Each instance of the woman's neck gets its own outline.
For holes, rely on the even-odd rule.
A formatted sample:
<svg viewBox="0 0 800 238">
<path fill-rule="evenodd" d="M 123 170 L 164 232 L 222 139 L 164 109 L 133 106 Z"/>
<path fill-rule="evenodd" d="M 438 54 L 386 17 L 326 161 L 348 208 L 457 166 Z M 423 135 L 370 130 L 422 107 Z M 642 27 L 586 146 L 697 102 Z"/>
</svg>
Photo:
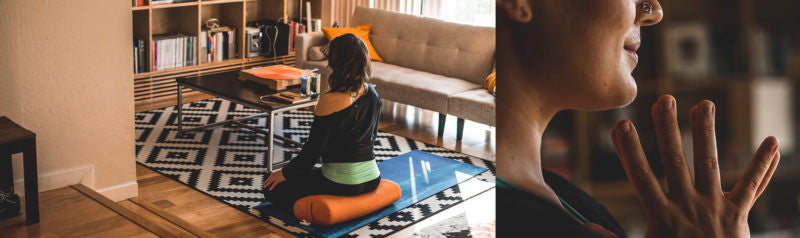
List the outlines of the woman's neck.
<svg viewBox="0 0 800 238">
<path fill-rule="evenodd" d="M 531 72 L 526 72 L 516 65 L 514 61 L 504 61 L 506 65 L 498 64 L 498 78 L 505 78 L 498 85 L 497 105 L 504 105 L 497 108 L 498 121 L 497 132 L 497 166 L 498 176 L 526 191 L 560 206 L 559 200 L 555 193 L 544 181 L 541 163 L 541 143 L 543 133 L 549 122 L 558 110 L 558 106 L 546 101 L 546 92 L 540 92 L 528 90 L 535 79 L 531 79 Z"/>
</svg>

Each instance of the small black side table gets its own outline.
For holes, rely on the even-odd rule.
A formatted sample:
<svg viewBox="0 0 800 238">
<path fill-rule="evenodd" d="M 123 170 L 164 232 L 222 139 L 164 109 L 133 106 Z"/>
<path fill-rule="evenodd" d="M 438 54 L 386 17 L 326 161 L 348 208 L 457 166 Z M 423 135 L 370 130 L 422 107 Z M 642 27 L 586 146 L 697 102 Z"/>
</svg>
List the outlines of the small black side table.
<svg viewBox="0 0 800 238">
<path fill-rule="evenodd" d="M 0 117 L 0 160 L 7 160 L 1 163 L 11 163 L 11 155 L 17 153 L 23 153 L 24 167 L 25 201 L 26 224 L 29 225 L 39 223 L 38 184 L 36 149 L 36 143 L 35 134 L 21 127 L 6 117 Z M 14 177 L 9 174 L 8 176 Z"/>
</svg>

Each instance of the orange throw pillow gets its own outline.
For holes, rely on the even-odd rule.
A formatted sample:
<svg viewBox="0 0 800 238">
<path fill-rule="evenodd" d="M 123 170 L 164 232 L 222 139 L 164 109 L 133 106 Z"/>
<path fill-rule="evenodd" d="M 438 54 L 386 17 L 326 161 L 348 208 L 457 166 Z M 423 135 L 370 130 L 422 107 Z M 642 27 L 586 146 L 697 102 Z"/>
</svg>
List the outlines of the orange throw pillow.
<svg viewBox="0 0 800 238">
<path fill-rule="evenodd" d="M 493 72 L 488 76 L 487 77 L 484 82 L 484 88 L 488 90 L 490 94 L 495 95 L 496 77 L 496 72 L 494 69 Z"/>
<path fill-rule="evenodd" d="M 371 24 L 367 24 L 351 28 L 329 28 L 323 27 L 322 30 L 329 41 L 333 40 L 336 37 L 343 34 L 350 33 L 354 34 L 364 42 L 369 52 L 370 58 L 372 60 L 380 62 L 383 62 L 383 60 L 378 54 L 375 50 L 369 39 L 369 35 L 371 28 Z"/>
</svg>

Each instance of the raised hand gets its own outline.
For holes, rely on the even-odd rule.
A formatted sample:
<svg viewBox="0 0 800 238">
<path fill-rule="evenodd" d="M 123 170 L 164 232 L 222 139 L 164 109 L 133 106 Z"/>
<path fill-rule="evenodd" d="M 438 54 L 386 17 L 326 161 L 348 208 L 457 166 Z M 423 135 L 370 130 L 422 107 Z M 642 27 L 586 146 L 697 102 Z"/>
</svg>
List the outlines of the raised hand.
<svg viewBox="0 0 800 238">
<path fill-rule="evenodd" d="M 651 107 L 660 153 L 669 192 L 664 192 L 649 166 L 633 124 L 627 120 L 620 121 L 612 132 L 611 136 L 617 153 L 621 160 L 629 180 L 633 185 L 644 208 L 648 220 L 647 237 L 749 237 L 749 229 L 747 221 L 748 213 L 769 182 L 780 159 L 778 150 L 779 144 L 776 138 L 768 137 L 763 141 L 746 170 L 730 192 L 723 192 L 721 186 L 714 126 L 715 109 L 713 103 L 707 100 L 701 102 L 690 110 L 695 174 L 691 175 L 685 158 L 676 116 L 676 101 L 671 95 L 664 95 Z"/>
</svg>

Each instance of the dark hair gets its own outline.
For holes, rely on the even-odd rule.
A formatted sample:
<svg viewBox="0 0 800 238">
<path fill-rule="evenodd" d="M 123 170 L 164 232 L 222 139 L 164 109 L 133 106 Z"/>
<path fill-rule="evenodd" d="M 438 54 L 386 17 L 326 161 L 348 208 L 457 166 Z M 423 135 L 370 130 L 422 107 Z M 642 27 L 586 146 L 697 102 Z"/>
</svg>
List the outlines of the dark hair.
<svg viewBox="0 0 800 238">
<path fill-rule="evenodd" d="M 353 34 L 348 33 L 339 36 L 333 39 L 330 43 L 328 59 L 328 66 L 332 68 L 332 72 L 328 80 L 330 87 L 330 91 L 335 92 L 350 92 L 358 90 L 362 84 L 366 82 L 371 74 L 371 66 L 368 49 L 363 41 Z"/>
</svg>

